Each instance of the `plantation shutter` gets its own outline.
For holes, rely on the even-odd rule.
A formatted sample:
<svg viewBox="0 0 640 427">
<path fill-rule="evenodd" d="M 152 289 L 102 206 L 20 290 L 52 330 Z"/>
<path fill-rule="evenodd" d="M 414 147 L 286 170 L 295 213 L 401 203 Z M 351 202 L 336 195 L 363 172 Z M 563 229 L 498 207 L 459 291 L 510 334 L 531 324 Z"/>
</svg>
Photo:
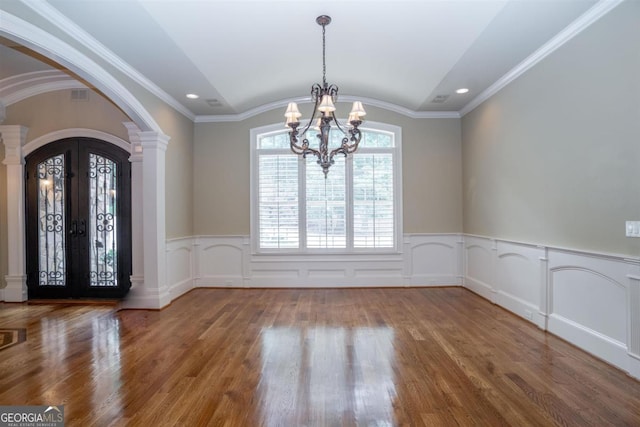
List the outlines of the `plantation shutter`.
<svg viewBox="0 0 640 427">
<path fill-rule="evenodd" d="M 259 244 L 260 248 L 270 249 L 299 248 L 298 204 L 298 157 L 293 154 L 260 154 L 258 158 L 259 178 L 258 186 L 259 208 Z"/>
<path fill-rule="evenodd" d="M 346 200 L 345 163 L 344 158 L 338 158 L 325 179 L 322 168 L 317 165 L 315 158 L 308 157 L 307 161 L 306 174 L 306 218 L 307 226 L 306 235 L 308 248 L 346 248 Z"/>
<path fill-rule="evenodd" d="M 369 154 L 361 154 L 355 153 L 353 161 L 353 206 L 354 216 L 353 220 L 354 248 L 381 248 L 394 246 L 394 198 L 393 165 L 392 155 L 383 153 Z"/>
</svg>

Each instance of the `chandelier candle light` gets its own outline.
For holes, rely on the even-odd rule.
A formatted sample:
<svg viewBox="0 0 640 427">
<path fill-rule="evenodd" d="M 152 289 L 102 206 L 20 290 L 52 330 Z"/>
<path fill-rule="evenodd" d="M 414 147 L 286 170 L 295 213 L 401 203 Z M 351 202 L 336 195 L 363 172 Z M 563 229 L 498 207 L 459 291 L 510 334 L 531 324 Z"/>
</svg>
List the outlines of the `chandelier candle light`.
<svg viewBox="0 0 640 427">
<path fill-rule="evenodd" d="M 362 123 L 362 118 L 366 113 L 360 101 L 354 102 L 346 124 L 341 126 L 335 115 L 336 108 L 334 104 L 338 97 L 338 87 L 334 84 L 329 85 L 326 80 L 325 45 L 325 28 L 331 21 L 330 16 L 322 15 L 316 18 L 316 23 L 322 26 L 322 41 L 323 75 L 322 84 L 316 83 L 311 88 L 311 99 L 314 104 L 314 108 L 311 118 L 302 131 L 298 130 L 301 115 L 295 102 L 290 102 L 285 113 L 286 125 L 292 129 L 289 133 L 291 151 L 305 158 L 309 153 L 316 156 L 326 178 L 330 166 L 334 164 L 334 155 L 341 154 L 346 156 L 355 152 L 362 137 L 359 127 Z M 328 146 L 332 123 L 332 121 L 344 136 L 340 146 L 330 151 Z M 310 148 L 306 134 L 313 122 L 317 122 L 319 145 L 318 149 Z M 303 138 L 301 143 L 299 138 Z"/>
</svg>

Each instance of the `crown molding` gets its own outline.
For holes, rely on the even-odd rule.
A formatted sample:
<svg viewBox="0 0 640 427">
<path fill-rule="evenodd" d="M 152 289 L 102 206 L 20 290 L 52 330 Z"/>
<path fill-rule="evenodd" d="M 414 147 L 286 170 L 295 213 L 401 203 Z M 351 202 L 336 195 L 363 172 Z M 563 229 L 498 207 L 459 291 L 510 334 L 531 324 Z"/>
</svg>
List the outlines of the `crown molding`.
<svg viewBox="0 0 640 427">
<path fill-rule="evenodd" d="M 377 99 L 347 95 L 343 97 L 345 101 L 351 102 L 360 101 L 367 105 L 373 106 L 400 114 L 411 118 L 418 119 L 441 118 L 461 118 L 459 112 L 455 111 L 417 111 L 388 102 Z"/>
<path fill-rule="evenodd" d="M 440 111 L 436 112 L 430 111 L 416 111 L 391 103 L 371 98 L 360 97 L 349 95 L 340 95 L 340 102 L 348 102 L 361 101 L 363 104 L 376 107 L 397 113 L 408 117 L 417 119 L 424 118 L 461 118 L 459 112 L 455 111 Z M 302 104 L 308 104 L 312 102 L 309 96 L 285 99 L 265 104 L 237 114 L 219 115 L 204 115 L 196 116 L 194 123 L 236 122 L 242 121 L 265 112 L 280 108 L 285 108 L 289 102 L 294 102 Z"/>
<path fill-rule="evenodd" d="M 502 89 L 566 43 L 623 2 L 625 0 L 601 0 L 593 6 L 554 37 L 517 65 L 486 89 L 464 106 L 459 112 L 462 117 L 496 94 Z"/>
<path fill-rule="evenodd" d="M 183 105 L 156 85 L 97 40 L 52 6 L 48 2 L 37 0 L 22 0 L 23 3 L 64 32 L 109 63 L 176 110 L 191 120 L 195 121 L 195 115 Z"/>
</svg>

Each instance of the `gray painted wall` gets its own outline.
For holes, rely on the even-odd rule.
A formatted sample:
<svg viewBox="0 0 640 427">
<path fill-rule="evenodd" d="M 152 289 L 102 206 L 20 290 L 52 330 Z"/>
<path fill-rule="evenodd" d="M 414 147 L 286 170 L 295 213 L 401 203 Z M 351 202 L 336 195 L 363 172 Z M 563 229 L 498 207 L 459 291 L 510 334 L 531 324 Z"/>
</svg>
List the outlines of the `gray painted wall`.
<svg viewBox="0 0 640 427">
<path fill-rule="evenodd" d="M 620 5 L 462 119 L 464 207 L 464 231 L 468 233 L 548 245 L 636 256 L 640 255 L 640 240 L 624 237 L 624 220 L 640 220 L 640 1 L 629 1 Z"/>
</svg>

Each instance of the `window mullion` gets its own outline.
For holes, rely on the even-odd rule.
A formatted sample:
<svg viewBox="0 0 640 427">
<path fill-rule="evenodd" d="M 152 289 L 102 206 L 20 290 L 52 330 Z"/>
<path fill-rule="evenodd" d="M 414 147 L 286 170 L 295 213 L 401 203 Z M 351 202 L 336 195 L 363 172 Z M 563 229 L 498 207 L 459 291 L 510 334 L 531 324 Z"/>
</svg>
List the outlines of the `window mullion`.
<svg viewBox="0 0 640 427">
<path fill-rule="evenodd" d="M 298 157 L 298 181 L 299 203 L 299 209 L 298 213 L 299 219 L 298 223 L 299 225 L 299 239 L 300 249 L 306 251 L 307 249 L 307 202 L 306 175 L 306 165 L 307 161 L 301 156 Z"/>
<path fill-rule="evenodd" d="M 353 155 L 346 157 L 345 164 L 345 199 L 346 219 L 345 217 L 346 225 L 346 250 L 350 252 L 354 250 L 354 224 L 353 191 Z"/>
</svg>

